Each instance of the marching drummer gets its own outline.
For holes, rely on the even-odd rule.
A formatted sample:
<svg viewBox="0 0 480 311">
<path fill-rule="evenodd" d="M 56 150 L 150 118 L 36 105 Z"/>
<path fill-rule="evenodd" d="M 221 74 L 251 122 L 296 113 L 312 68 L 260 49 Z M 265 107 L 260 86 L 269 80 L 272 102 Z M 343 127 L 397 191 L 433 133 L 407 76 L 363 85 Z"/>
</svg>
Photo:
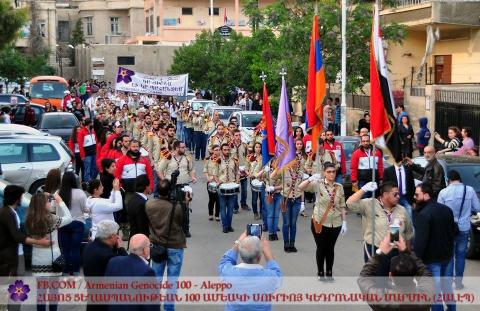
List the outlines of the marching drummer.
<svg viewBox="0 0 480 311">
<path fill-rule="evenodd" d="M 236 129 L 233 132 L 233 138 L 230 144 L 230 148 L 231 156 L 237 159 L 239 164 L 240 180 L 240 188 L 241 194 L 240 201 L 240 205 L 243 210 L 250 210 L 250 209 L 246 202 L 247 198 L 248 184 L 246 166 L 245 168 L 246 162 L 247 151 L 248 149 L 247 144 L 242 142 L 241 138 L 241 134 L 240 130 Z M 237 200 L 234 210 L 234 214 L 238 213 L 239 208 Z"/>
<path fill-rule="evenodd" d="M 220 212 L 223 230 L 224 233 L 233 232 L 232 224 L 233 210 L 238 199 L 237 195 L 240 181 L 239 166 L 238 160 L 231 156 L 230 145 L 231 144 L 225 143 L 221 145 L 221 158 L 220 163 L 216 164 L 213 175 L 219 187 L 219 194 Z"/>
<path fill-rule="evenodd" d="M 266 210 L 264 202 L 265 193 L 265 189 L 261 172 L 262 170 L 262 157 L 261 150 L 262 146 L 261 143 L 254 143 L 254 153 L 247 156 L 246 167 L 246 171 L 248 176 L 250 176 L 251 182 L 252 206 L 253 211 L 255 220 L 259 220 L 260 216 L 258 212 L 258 201 L 260 198 L 260 207 L 262 218 L 266 228 L 267 222 L 267 217 Z"/>
<path fill-rule="evenodd" d="M 207 190 L 209 198 L 208 206 L 209 220 L 212 221 L 214 216 L 214 210 L 215 212 L 215 220 L 220 222 L 219 213 L 219 207 L 218 189 L 216 181 L 215 183 L 214 170 L 216 165 L 220 164 L 221 158 L 221 150 L 219 145 L 212 145 L 212 154 L 208 157 L 205 160 L 203 172 L 206 178 L 207 182 Z"/>
<path fill-rule="evenodd" d="M 212 147 L 215 145 L 221 146 L 222 145 L 229 142 L 228 138 L 225 134 L 225 126 L 222 122 L 218 122 L 220 123 L 217 123 L 217 130 L 215 134 L 209 138 L 208 145 L 208 149 L 209 153 L 212 153 Z"/>
<path fill-rule="evenodd" d="M 184 219 L 183 225 L 183 229 L 186 237 L 191 237 L 189 219 L 189 207 L 185 202 L 185 192 L 183 192 L 182 188 L 191 182 L 196 183 L 197 180 L 195 171 L 193 167 L 193 161 L 191 156 L 186 154 L 186 146 L 184 142 L 178 141 L 174 141 L 174 151 L 170 156 L 166 155 L 160 162 L 158 166 L 157 172 L 161 180 L 167 178 L 169 181 L 172 173 L 177 170 L 179 171 L 179 175 L 177 178 L 177 190 L 178 198 L 182 207 Z"/>
</svg>

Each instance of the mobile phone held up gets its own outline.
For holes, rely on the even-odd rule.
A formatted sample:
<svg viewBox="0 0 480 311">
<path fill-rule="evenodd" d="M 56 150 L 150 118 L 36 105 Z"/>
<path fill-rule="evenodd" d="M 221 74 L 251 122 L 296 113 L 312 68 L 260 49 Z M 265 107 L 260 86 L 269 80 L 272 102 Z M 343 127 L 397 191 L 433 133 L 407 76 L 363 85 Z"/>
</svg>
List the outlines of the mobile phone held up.
<svg viewBox="0 0 480 311">
<path fill-rule="evenodd" d="M 393 224 L 389 226 L 390 232 L 390 242 L 392 245 L 399 241 L 400 227 L 400 226 L 396 224 Z"/>
<path fill-rule="evenodd" d="M 261 239 L 262 233 L 262 225 L 258 224 L 247 224 L 247 235 L 250 236 L 256 236 L 260 239 Z"/>
</svg>

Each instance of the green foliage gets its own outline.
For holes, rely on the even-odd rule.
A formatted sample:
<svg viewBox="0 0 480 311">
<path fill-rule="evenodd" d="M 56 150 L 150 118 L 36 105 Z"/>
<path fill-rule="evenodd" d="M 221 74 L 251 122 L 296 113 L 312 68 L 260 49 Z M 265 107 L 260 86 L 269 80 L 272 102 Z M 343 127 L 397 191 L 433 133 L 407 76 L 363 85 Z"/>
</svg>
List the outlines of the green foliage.
<svg viewBox="0 0 480 311">
<path fill-rule="evenodd" d="M 310 41 L 315 2 L 307 0 L 278 0 L 265 8 L 258 8 L 256 0 L 244 0 L 244 13 L 248 15 L 254 31 L 251 37 L 244 37 L 234 32 L 228 39 L 221 38 L 218 33 L 204 32 L 197 36 L 195 42 L 176 51 L 171 69 L 173 74 L 190 73 L 190 87 L 212 89 L 217 95 L 224 96 L 234 85 L 250 90 L 261 90 L 262 83 L 259 76 L 263 70 L 267 76 L 269 93 L 273 94 L 279 91 L 281 79 L 278 73 L 283 66 L 287 71 L 287 85 L 291 88 L 298 86 L 298 99 L 305 98 L 305 88 L 307 81 L 307 72 Z M 371 34 L 372 12 L 373 4 L 359 1 L 353 6 L 349 7 L 347 26 L 347 92 L 351 93 L 358 92 L 369 80 L 369 46 Z M 319 31 L 327 82 L 332 83 L 338 82 L 341 70 L 341 10 L 339 1 L 331 0 L 318 1 Z M 396 24 L 382 25 L 382 30 L 385 40 L 400 43 L 406 36 L 406 27 Z"/>
<path fill-rule="evenodd" d="M 83 24 L 81 19 L 78 19 L 75 25 L 75 27 L 73 31 L 72 32 L 72 36 L 70 42 L 71 45 L 76 46 L 85 43 L 85 41 L 83 29 Z"/>
<path fill-rule="evenodd" d="M 19 9 L 14 9 L 11 4 L 11 0 L 0 0 L 0 51 L 2 50 L 15 40 L 21 27 L 26 23 L 28 18 L 28 13 L 26 8 Z"/>
<path fill-rule="evenodd" d="M 38 75 L 51 75 L 55 73 L 55 69 L 46 63 L 46 59 L 48 59 L 48 55 L 41 55 L 33 57 L 31 56 L 25 55 L 19 52 L 12 47 L 9 47 L 0 52 L 0 76 L 8 82 L 15 82 L 20 84 L 25 82 L 24 78 L 28 79 Z"/>
</svg>

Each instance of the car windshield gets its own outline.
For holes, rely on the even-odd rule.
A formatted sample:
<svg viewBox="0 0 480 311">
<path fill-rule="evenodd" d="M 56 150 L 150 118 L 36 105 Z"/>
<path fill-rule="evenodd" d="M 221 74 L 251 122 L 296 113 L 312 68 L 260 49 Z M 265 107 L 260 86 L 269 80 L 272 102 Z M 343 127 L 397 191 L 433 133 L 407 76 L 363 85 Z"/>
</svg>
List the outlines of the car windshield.
<svg viewBox="0 0 480 311">
<path fill-rule="evenodd" d="M 243 114 L 242 117 L 242 127 L 247 128 L 253 128 L 257 126 L 260 122 L 261 120 L 262 114 Z"/>
<path fill-rule="evenodd" d="M 25 99 L 22 97 L 14 95 L 6 94 L 0 94 L 0 102 L 3 103 L 17 104 L 18 103 L 25 103 Z"/>
<path fill-rule="evenodd" d="M 454 164 L 449 164 L 447 170 L 449 171 L 450 170 L 454 170 L 458 171 L 464 184 L 473 187 L 476 192 L 480 194 L 480 164 L 470 164 L 466 165 Z"/>
<path fill-rule="evenodd" d="M 205 107 L 209 105 L 213 102 L 205 101 L 192 101 L 192 109 L 195 111 L 199 109 L 201 107 L 207 108 Z"/>
<path fill-rule="evenodd" d="M 78 124 L 78 122 L 75 116 L 73 115 L 58 115 L 54 114 L 54 115 L 45 114 L 43 118 L 41 123 L 40 128 L 47 129 L 71 128 L 72 128 Z"/>
<path fill-rule="evenodd" d="M 47 99 L 51 98 L 55 98 L 62 99 L 64 96 L 64 91 L 66 90 L 66 86 L 62 83 L 53 81 L 42 81 L 31 84 L 30 96 L 33 98 Z"/>
<path fill-rule="evenodd" d="M 224 120 L 228 119 L 235 110 L 231 109 L 216 109 L 215 108 L 214 113 L 218 113 L 220 119 Z"/>
</svg>

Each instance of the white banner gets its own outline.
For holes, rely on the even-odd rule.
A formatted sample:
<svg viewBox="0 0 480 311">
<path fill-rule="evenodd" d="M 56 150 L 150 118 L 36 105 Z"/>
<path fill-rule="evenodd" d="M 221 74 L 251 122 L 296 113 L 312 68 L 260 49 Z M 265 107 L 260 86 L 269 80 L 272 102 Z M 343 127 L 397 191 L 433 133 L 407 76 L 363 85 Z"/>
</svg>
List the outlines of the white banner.
<svg viewBox="0 0 480 311">
<path fill-rule="evenodd" d="M 149 94 L 175 96 L 186 96 L 188 89 L 188 74 L 172 76 L 156 76 L 139 73 L 123 67 L 119 67 L 117 75 L 115 90 L 120 91 Z"/>
</svg>

